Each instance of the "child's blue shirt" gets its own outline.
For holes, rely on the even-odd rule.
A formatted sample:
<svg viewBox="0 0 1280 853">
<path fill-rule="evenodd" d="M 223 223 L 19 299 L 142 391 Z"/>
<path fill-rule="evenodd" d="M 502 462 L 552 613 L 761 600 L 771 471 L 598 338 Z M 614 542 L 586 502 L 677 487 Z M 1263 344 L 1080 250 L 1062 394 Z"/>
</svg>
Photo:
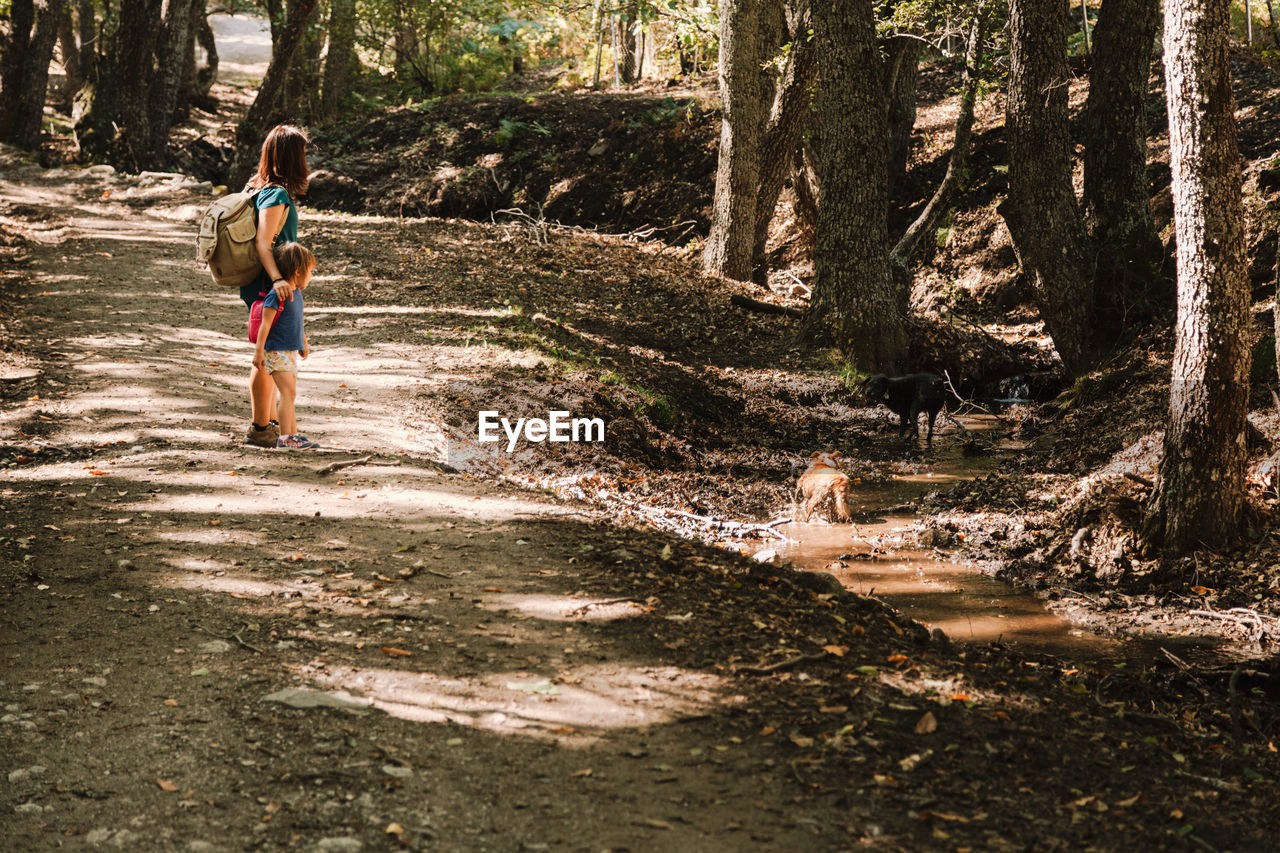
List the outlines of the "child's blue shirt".
<svg viewBox="0 0 1280 853">
<path fill-rule="evenodd" d="M 301 351 L 304 347 L 305 338 L 304 329 L 304 304 L 303 291 L 295 288 L 292 301 L 285 301 L 282 308 L 279 299 L 274 290 L 270 291 L 264 299 L 264 308 L 270 308 L 279 311 L 264 344 L 264 351 Z"/>
</svg>

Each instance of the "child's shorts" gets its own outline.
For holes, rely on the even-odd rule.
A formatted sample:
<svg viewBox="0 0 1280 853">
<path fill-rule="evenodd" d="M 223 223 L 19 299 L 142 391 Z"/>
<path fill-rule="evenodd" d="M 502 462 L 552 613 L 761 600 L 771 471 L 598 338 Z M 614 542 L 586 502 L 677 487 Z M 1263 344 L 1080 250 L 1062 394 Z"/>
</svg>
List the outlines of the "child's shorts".
<svg viewBox="0 0 1280 853">
<path fill-rule="evenodd" d="M 297 359 L 298 351 L 265 351 L 265 358 L 266 368 L 269 373 L 284 372 L 297 373 Z"/>
</svg>

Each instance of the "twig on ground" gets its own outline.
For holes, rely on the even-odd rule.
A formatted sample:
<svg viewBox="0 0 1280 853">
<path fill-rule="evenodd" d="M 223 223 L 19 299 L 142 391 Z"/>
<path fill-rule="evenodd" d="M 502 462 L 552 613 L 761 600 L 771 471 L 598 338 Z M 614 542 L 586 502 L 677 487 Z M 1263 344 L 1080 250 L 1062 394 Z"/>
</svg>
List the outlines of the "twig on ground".
<svg viewBox="0 0 1280 853">
<path fill-rule="evenodd" d="M 234 640 L 241 646 L 259 654 L 264 654 L 263 650 L 252 645 L 243 640 L 239 635 L 239 631 L 234 633 L 225 635 L 217 633 L 202 625 L 197 624 L 198 628 L 213 637 L 224 640 Z M 238 630 L 242 632 L 247 625 Z"/>
<path fill-rule="evenodd" d="M 1122 477 L 1147 488 L 1154 488 L 1154 483 L 1150 480 L 1137 474 L 1129 472 L 1124 472 Z"/>
<path fill-rule="evenodd" d="M 640 603 L 629 597 L 626 597 L 594 602 L 589 602 L 569 612 L 570 617 L 585 613 L 589 610 L 596 607 L 603 607 L 615 604 L 626 603 L 640 605 Z"/>
<path fill-rule="evenodd" d="M 752 674 L 767 674 L 791 667 L 803 663 L 821 660 L 826 657 L 826 653 L 801 655 L 761 667 L 747 666 L 737 667 L 736 672 Z"/>
<path fill-rule="evenodd" d="M 314 473 L 322 476 L 346 468 L 368 463 L 374 458 L 371 456 L 366 456 L 356 459 L 334 462 L 320 468 L 316 469 Z"/>
<path fill-rule="evenodd" d="M 442 572 L 431 569 L 423 569 L 427 573 L 439 577 L 452 580 L 455 579 L 455 576 Z"/>
</svg>

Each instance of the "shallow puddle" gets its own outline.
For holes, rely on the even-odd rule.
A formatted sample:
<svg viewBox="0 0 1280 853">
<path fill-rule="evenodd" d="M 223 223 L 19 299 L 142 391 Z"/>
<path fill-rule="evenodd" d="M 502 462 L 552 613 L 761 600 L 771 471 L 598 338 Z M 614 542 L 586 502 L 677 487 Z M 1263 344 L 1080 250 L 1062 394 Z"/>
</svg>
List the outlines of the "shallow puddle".
<svg viewBox="0 0 1280 853">
<path fill-rule="evenodd" d="M 781 558 L 802 569 L 829 572 L 854 593 L 873 595 L 931 628 L 939 628 L 955 642 L 1001 642 L 1029 651 L 1044 652 L 1079 660 L 1149 660 L 1158 657 L 1160 644 L 1172 649 L 1183 644 L 1171 638 L 1159 641 L 1098 635 L 1075 626 L 1043 605 L 1034 595 L 1020 591 L 973 568 L 938 555 L 942 553 L 916 547 L 913 529 L 919 520 L 906 505 L 933 490 L 945 490 L 957 482 L 978 478 L 996 467 L 1002 453 L 1021 448 L 997 441 L 989 454 L 973 458 L 963 456 L 955 439 L 948 435 L 932 450 L 896 466 L 902 471 L 887 482 L 854 485 L 851 510 L 855 513 L 855 524 L 790 524 L 777 528 L 788 540 L 770 546 Z M 970 433 L 999 429 L 1001 423 L 992 416 L 960 418 Z M 856 475 L 856 461 L 851 461 L 849 472 Z"/>
<path fill-rule="evenodd" d="M 1097 659 L 1133 656 L 1131 640 L 1099 636 L 1075 627 L 1046 608 L 1038 599 L 964 565 L 938 558 L 934 553 L 888 546 L 908 533 L 916 518 L 904 516 L 891 516 L 856 525 L 789 525 L 778 528 L 789 540 L 774 547 L 780 556 L 800 568 L 832 573 L 852 592 L 873 595 L 932 628 L 939 628 L 956 642 L 1003 642 L 1029 650 L 1048 652 L 1068 657 Z"/>
</svg>

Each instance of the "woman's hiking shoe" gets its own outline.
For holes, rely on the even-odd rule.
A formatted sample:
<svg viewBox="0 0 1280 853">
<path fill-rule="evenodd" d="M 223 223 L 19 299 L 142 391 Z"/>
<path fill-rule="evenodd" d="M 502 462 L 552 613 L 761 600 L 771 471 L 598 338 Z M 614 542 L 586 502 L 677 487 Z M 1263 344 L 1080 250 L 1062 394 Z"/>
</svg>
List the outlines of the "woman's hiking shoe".
<svg viewBox="0 0 1280 853">
<path fill-rule="evenodd" d="M 279 436 L 275 447 L 289 449 L 309 449 L 317 447 L 319 445 L 303 435 L 299 434 Z"/>
<path fill-rule="evenodd" d="M 264 428 L 260 429 L 251 424 L 246 439 L 246 444 L 260 447 L 275 448 L 279 439 L 279 431 L 277 426 L 269 424 Z"/>
</svg>

